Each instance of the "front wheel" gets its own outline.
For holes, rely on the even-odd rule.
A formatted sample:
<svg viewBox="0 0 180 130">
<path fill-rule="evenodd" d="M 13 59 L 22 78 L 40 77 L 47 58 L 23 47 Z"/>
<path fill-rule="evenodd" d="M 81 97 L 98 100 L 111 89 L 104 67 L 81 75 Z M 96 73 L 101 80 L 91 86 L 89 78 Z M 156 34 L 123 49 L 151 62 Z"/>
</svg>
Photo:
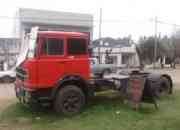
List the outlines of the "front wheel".
<svg viewBox="0 0 180 130">
<path fill-rule="evenodd" d="M 65 86 L 59 90 L 56 96 L 56 98 L 54 104 L 54 108 L 57 113 L 62 113 L 66 115 L 70 115 L 75 114 L 81 111 L 81 110 L 85 104 L 85 96 L 82 90 L 76 86 L 74 85 L 68 85 L 66 86 Z"/>
</svg>

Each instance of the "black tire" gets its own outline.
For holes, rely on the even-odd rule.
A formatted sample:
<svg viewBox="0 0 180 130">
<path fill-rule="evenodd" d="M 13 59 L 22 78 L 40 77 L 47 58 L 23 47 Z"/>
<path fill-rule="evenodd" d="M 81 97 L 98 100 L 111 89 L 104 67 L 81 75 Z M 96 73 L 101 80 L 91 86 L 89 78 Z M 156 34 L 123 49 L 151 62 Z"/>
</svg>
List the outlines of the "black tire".
<svg viewBox="0 0 180 130">
<path fill-rule="evenodd" d="M 160 82 L 160 86 L 158 88 L 156 93 L 157 97 L 166 96 L 164 95 L 169 95 L 171 92 L 171 85 L 169 80 L 165 77 L 161 77 Z"/>
<path fill-rule="evenodd" d="M 80 112 L 85 104 L 85 96 L 82 90 L 76 86 L 74 85 L 69 85 L 65 86 L 58 91 L 56 97 L 54 104 L 54 108 L 57 113 L 63 113 L 65 115 L 72 115 Z"/>
</svg>

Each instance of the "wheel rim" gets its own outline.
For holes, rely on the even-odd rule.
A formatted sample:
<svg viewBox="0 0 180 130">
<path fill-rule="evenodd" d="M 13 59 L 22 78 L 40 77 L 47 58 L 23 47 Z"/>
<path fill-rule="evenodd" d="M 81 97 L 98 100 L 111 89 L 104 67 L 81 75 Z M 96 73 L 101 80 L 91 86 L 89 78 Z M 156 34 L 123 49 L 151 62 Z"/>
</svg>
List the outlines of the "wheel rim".
<svg viewBox="0 0 180 130">
<path fill-rule="evenodd" d="M 73 92 L 69 94 L 68 94 L 64 100 L 63 103 L 63 111 L 70 113 L 75 113 L 79 111 L 81 107 L 81 99 L 79 94 L 74 92 Z"/>
</svg>

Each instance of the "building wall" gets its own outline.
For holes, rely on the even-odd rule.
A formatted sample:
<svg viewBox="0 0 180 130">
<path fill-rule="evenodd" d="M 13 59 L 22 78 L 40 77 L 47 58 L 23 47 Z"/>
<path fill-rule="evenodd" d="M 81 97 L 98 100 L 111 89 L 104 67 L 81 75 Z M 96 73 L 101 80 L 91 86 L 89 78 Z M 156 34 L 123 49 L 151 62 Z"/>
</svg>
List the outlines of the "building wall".
<svg viewBox="0 0 180 130">
<path fill-rule="evenodd" d="M 0 70 L 4 70 L 4 67 L 4 66 L 8 66 L 6 67 L 5 68 L 9 69 L 10 68 L 15 64 L 17 57 L 19 53 L 20 47 L 20 40 L 15 38 L 0 38 Z"/>
<path fill-rule="evenodd" d="M 100 47 L 100 62 L 104 64 L 105 64 L 106 50 L 112 50 L 110 54 L 111 58 L 112 56 L 114 60 L 115 59 L 114 65 L 115 64 L 117 64 L 119 66 L 126 66 L 124 65 L 135 67 L 135 66 L 139 66 L 139 63 L 138 56 L 134 47 L 133 46 L 131 47 L 123 47 L 119 48 L 111 47 Z M 93 48 L 93 56 L 97 57 L 99 56 L 98 53 L 98 47 L 94 47 L 96 48 Z M 123 61 L 123 57 L 125 56 L 125 61 Z"/>
<path fill-rule="evenodd" d="M 38 26 L 41 31 L 75 31 L 88 33 L 92 32 L 92 29 L 91 28 L 83 27 L 72 26 L 56 25 L 50 25 L 38 24 L 26 23 L 22 23 L 21 26 L 21 37 L 22 37 L 27 33 L 29 33 L 32 27 Z M 91 36 L 92 38 L 92 35 Z"/>
<path fill-rule="evenodd" d="M 90 14 L 68 13 L 70 12 L 59 12 L 55 11 L 41 10 L 34 9 L 20 8 L 17 14 L 16 14 L 19 18 L 19 20 L 17 20 L 17 26 L 18 26 L 16 30 L 17 30 L 18 37 L 23 38 L 26 32 L 27 33 L 28 33 L 32 27 L 37 26 L 42 30 L 46 30 L 65 31 L 73 31 L 86 32 L 90 33 L 91 39 L 92 41 L 93 29 L 93 16 Z"/>
<path fill-rule="evenodd" d="M 27 23 L 41 23 L 45 24 L 58 25 L 77 26 L 88 27 L 92 27 L 93 16 L 90 14 L 82 14 L 78 13 L 64 12 L 57 11 L 41 10 L 36 9 L 20 8 L 19 10 L 19 14 L 22 22 Z"/>
<path fill-rule="evenodd" d="M 36 26 L 40 26 L 40 30 L 44 30 L 67 31 L 73 31 L 86 32 L 90 33 L 91 38 L 92 40 L 93 24 L 93 16 L 90 14 L 81 14 L 77 13 L 61 12 L 44 10 L 30 9 L 25 8 L 21 8 L 16 12 L 15 17 L 18 19 L 15 19 L 14 29 L 14 33 L 16 38 L 9 39 L 5 39 L 1 38 L 0 41 L 0 71 L 3 65 L 4 64 L 8 64 L 9 68 L 10 67 L 15 64 L 13 63 L 15 62 L 20 51 L 21 45 L 22 47 L 21 43 L 23 43 L 23 39 L 26 33 L 29 33 L 32 27 Z"/>
</svg>

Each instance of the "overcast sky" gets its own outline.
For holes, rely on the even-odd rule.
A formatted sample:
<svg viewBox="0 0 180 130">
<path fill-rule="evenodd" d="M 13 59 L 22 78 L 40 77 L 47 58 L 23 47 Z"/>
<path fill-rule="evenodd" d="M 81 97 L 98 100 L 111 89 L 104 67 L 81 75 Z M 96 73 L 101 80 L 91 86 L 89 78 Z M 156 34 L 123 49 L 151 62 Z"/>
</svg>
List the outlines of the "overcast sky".
<svg viewBox="0 0 180 130">
<path fill-rule="evenodd" d="M 159 20 L 175 24 L 180 24 L 179 10 L 180 10 L 180 0 L 28 0 L 5 0 L 1 1 L 0 10 L 0 16 L 4 16 L 13 17 L 18 8 L 22 7 L 27 8 L 43 9 L 50 10 L 83 13 L 89 13 L 93 15 L 95 20 L 94 25 L 94 33 L 93 37 L 94 39 L 98 38 L 98 32 L 99 12 L 101 7 L 103 12 L 102 36 L 104 37 L 109 36 L 114 38 L 127 36 L 131 35 L 133 39 L 137 40 L 139 36 L 144 36 L 154 35 L 154 24 L 153 19 L 157 16 Z M 0 37 L 13 37 L 14 33 L 13 32 L 14 19 L 8 18 L 0 17 Z M 168 25 L 158 24 L 158 30 L 162 35 L 171 34 L 173 30 L 173 26 Z"/>
</svg>

